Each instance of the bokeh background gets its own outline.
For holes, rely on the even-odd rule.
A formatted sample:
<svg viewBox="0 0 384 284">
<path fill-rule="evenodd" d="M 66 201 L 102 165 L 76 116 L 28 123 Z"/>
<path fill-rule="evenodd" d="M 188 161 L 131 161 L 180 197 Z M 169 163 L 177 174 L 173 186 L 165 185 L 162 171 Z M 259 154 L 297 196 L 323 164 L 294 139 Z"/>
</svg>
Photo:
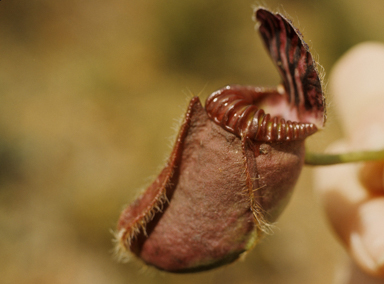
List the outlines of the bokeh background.
<svg viewBox="0 0 384 284">
<path fill-rule="evenodd" d="M 328 228 L 313 190 L 311 168 L 304 169 L 291 202 L 278 222 L 275 233 L 262 241 L 245 259 L 227 267 L 199 274 L 175 275 L 144 268 L 140 262 L 118 263 L 113 256 L 112 232 L 121 211 L 156 174 L 170 151 L 175 129 L 192 94 L 200 94 L 203 101 L 211 92 L 227 84 L 277 85 L 279 77 L 263 47 L 252 20 L 252 5 L 261 5 L 286 13 L 304 35 L 314 54 L 326 71 L 325 84 L 335 61 L 353 45 L 366 40 L 384 41 L 384 3 L 380 0 L 325 0 L 278 0 L 260 2 L 231 0 L 146 0 L 138 1 L 116 0 L 53 1 L 47 0 L 1 0 L 0 5 L 0 275 L 2 283 L 183 283 L 332 283 L 342 272 L 346 256 Z M 338 124 L 338 115 L 332 109 L 332 94 L 327 94 L 330 107 L 327 128 L 307 141 L 311 150 L 321 151 L 332 141 L 344 135 Z"/>
</svg>

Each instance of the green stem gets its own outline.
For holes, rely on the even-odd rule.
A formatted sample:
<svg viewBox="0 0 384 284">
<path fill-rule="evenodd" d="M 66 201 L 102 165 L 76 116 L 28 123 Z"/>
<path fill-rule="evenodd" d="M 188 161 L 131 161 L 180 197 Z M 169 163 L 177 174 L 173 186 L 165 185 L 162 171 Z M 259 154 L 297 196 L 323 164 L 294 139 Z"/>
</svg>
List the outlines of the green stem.
<svg viewBox="0 0 384 284">
<path fill-rule="evenodd" d="M 362 151 L 352 152 L 340 154 L 322 154 L 307 152 L 305 156 L 305 165 L 331 165 L 344 163 L 348 163 L 366 161 L 371 161 L 384 160 L 384 150 L 377 151 Z"/>
</svg>

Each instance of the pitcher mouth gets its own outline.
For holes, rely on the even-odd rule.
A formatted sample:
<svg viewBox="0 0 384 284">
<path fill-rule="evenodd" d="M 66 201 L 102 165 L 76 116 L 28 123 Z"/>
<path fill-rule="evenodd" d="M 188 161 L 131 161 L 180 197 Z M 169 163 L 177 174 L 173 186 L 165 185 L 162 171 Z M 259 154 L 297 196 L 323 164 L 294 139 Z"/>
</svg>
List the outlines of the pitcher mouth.
<svg viewBox="0 0 384 284">
<path fill-rule="evenodd" d="M 279 93 L 277 89 L 266 89 L 258 87 L 244 86 L 235 85 L 225 87 L 215 92 L 208 97 L 205 107 L 209 118 L 226 130 L 234 134 L 240 138 L 247 138 L 257 141 L 281 141 L 302 140 L 316 132 L 318 128 L 314 123 L 299 117 L 296 109 L 289 106 L 284 98 L 284 94 Z"/>
<path fill-rule="evenodd" d="M 325 122 L 325 102 L 321 85 L 321 80 L 312 56 L 307 45 L 304 41 L 300 32 L 292 25 L 290 21 L 280 14 L 274 14 L 260 7 L 256 12 L 256 18 L 258 22 L 258 30 L 271 57 L 280 74 L 282 81 L 280 85 L 274 88 L 269 88 L 234 85 L 225 87 L 213 93 L 207 98 L 205 107 L 209 118 L 228 131 L 240 137 L 245 137 L 259 141 L 283 141 L 304 139 L 323 127 Z"/>
</svg>

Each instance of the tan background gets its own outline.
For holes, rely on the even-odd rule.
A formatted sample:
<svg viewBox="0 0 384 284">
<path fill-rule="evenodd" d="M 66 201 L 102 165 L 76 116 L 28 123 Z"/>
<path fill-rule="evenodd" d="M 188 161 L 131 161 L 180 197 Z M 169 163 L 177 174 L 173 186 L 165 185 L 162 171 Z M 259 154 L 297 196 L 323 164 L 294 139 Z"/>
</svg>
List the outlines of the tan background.
<svg viewBox="0 0 384 284">
<path fill-rule="evenodd" d="M 286 283 L 331 283 L 343 270 L 344 253 L 328 229 L 312 188 L 311 168 L 304 169 L 292 201 L 279 221 L 274 234 L 267 238 L 242 261 L 215 271 L 191 275 L 175 275 L 142 269 L 140 262 L 121 264 L 112 259 L 112 231 L 115 227 L 120 211 L 157 172 L 170 151 L 174 130 L 191 94 L 200 94 L 203 100 L 213 91 L 227 84 L 276 85 L 279 78 L 254 29 L 251 6 L 255 1 L 219 0 L 160 0 L 127 1 L 121 0 L 99 1 L 1 0 L 0 5 L 0 275 L 2 283 Z M 351 46 L 365 40 L 384 40 L 384 3 L 379 0 L 360 1 L 354 0 L 282 0 L 264 1 L 269 8 L 286 12 L 301 31 L 328 75 L 335 61 Z M 333 140 L 342 136 L 329 94 L 330 105 L 327 129 L 308 140 L 309 148 L 320 151 Z"/>
</svg>

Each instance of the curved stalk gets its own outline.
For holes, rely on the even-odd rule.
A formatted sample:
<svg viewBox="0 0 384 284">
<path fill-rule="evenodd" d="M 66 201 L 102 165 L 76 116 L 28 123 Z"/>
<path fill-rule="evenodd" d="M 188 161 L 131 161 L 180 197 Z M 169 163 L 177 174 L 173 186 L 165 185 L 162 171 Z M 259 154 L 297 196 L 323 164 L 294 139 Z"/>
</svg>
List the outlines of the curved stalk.
<svg viewBox="0 0 384 284">
<path fill-rule="evenodd" d="M 344 163 L 361 162 L 371 161 L 384 160 L 384 148 L 383 150 L 373 151 L 361 151 L 351 152 L 339 154 L 324 154 L 307 152 L 305 156 L 305 164 L 308 165 L 318 166 L 323 165 L 332 165 Z"/>
</svg>

